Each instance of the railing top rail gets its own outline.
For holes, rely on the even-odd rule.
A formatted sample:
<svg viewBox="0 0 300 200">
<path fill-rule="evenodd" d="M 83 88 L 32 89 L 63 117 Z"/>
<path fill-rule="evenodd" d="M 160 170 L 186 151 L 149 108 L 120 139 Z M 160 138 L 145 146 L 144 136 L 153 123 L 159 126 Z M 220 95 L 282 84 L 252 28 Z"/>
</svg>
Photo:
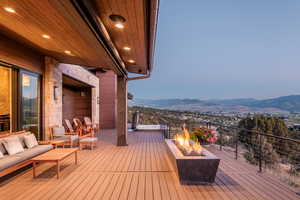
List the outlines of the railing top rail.
<svg viewBox="0 0 300 200">
<path fill-rule="evenodd" d="M 204 123 L 209 123 L 211 125 L 221 127 L 219 128 L 234 129 L 241 130 L 250 132 L 260 135 L 264 136 L 271 137 L 279 139 L 288 141 L 298 143 L 296 144 L 300 144 L 300 140 L 290 138 L 279 136 L 268 134 L 260 131 L 245 129 L 246 128 L 241 128 L 237 126 L 228 126 L 221 124 L 213 122 L 201 122 Z"/>
</svg>

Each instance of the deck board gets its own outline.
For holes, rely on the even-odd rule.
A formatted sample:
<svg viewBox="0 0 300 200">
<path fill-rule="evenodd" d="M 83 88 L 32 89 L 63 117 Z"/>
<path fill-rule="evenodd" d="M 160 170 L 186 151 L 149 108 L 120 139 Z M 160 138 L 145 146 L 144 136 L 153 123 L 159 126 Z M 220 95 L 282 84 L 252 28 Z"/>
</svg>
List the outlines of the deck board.
<svg viewBox="0 0 300 200">
<path fill-rule="evenodd" d="M 231 154 L 227 152 L 209 149 L 222 159 L 221 160 L 215 183 L 211 185 L 181 185 L 168 157 L 166 146 L 160 132 L 137 132 L 129 133 L 129 146 L 121 147 L 115 146 L 116 138 L 114 130 L 106 130 L 101 132 L 99 136 L 100 140 L 95 150 L 83 150 L 78 153 L 79 164 L 75 166 L 73 157 L 68 158 L 62 162 L 61 166 L 62 170 L 60 179 L 56 180 L 55 165 L 50 163 L 41 164 L 37 168 L 38 179 L 33 179 L 31 169 L 21 172 L 16 176 L 4 181 L 0 182 L 0 197 L 7 200 L 14 199 L 30 200 L 33 199 L 75 199 L 79 200 L 84 199 L 148 199 L 146 200 L 157 199 L 204 199 L 209 200 L 222 199 L 226 200 L 243 199 L 247 200 L 266 199 L 299 199 L 300 197 L 295 194 L 296 189 L 289 186 L 281 182 L 271 175 L 262 173 L 262 174 L 257 173 L 257 169 L 249 164 L 235 160 Z"/>
</svg>

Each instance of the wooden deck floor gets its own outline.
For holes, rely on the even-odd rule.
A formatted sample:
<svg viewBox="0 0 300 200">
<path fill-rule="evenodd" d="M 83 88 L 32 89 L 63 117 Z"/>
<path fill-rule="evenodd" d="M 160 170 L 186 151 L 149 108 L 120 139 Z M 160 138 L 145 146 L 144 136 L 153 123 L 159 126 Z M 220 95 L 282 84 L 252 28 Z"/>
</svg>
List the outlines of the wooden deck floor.
<svg viewBox="0 0 300 200">
<path fill-rule="evenodd" d="M 117 147 L 111 142 L 116 140 L 113 135 L 114 130 L 101 132 L 100 141 L 97 148 L 93 151 L 85 150 L 79 152 L 79 165 L 74 165 L 74 160 L 72 156 L 62 163 L 61 179 L 57 180 L 55 174 L 55 167 L 51 164 L 43 164 L 37 167 L 38 178 L 33 180 L 31 168 L 19 174 L 15 177 L 1 183 L 0 188 L 0 199 L 6 200 L 57 199 L 61 200 L 66 199 L 138 199 L 136 200 L 148 199 L 225 199 L 229 200 L 234 199 L 285 199 L 299 199 L 300 197 L 296 195 L 295 190 L 278 181 L 273 177 L 256 173 L 255 169 L 247 165 L 233 159 L 224 152 L 214 151 L 221 158 L 221 162 L 215 184 L 203 186 L 192 186 L 180 185 L 167 157 L 166 147 L 159 132 L 137 132 L 129 134 L 129 147 Z"/>
</svg>

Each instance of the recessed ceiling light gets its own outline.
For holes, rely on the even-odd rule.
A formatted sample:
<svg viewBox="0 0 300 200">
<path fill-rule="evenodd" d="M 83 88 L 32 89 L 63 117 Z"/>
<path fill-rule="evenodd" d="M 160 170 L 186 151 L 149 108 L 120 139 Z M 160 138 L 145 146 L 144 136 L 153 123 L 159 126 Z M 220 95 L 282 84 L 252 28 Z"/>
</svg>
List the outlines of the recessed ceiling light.
<svg viewBox="0 0 300 200">
<path fill-rule="evenodd" d="M 131 63 L 135 63 L 135 61 L 131 59 L 129 59 L 128 62 Z"/>
<path fill-rule="evenodd" d="M 10 13 L 16 13 L 16 12 L 13 8 L 9 7 L 4 7 L 4 10 Z"/>
<path fill-rule="evenodd" d="M 114 26 L 120 29 L 123 29 L 124 28 L 124 24 L 120 23 L 116 23 Z"/>
<path fill-rule="evenodd" d="M 52 37 L 48 36 L 50 35 L 44 34 L 41 36 L 46 39 L 50 39 Z"/>
<path fill-rule="evenodd" d="M 123 49 L 127 51 L 131 50 L 131 48 L 127 46 L 123 47 Z"/>
<path fill-rule="evenodd" d="M 69 55 L 73 54 L 72 53 L 71 51 L 67 50 L 66 50 L 63 52 Z"/>
</svg>

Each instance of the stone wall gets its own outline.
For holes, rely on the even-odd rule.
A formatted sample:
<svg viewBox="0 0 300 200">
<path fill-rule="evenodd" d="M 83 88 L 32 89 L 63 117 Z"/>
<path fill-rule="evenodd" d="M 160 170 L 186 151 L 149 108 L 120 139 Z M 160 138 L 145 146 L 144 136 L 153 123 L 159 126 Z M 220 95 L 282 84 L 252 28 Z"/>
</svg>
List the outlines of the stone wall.
<svg viewBox="0 0 300 200">
<path fill-rule="evenodd" d="M 63 74 L 93 86 L 92 91 L 92 121 L 98 123 L 99 123 L 99 111 L 100 107 L 96 99 L 99 97 L 99 79 L 94 75 L 80 66 L 76 65 L 58 63 L 55 59 L 46 56 L 45 61 L 44 88 L 44 127 L 45 139 L 48 139 L 50 136 L 50 128 L 55 125 L 62 125 L 62 78 Z M 57 88 L 57 99 L 54 99 L 54 88 Z"/>
</svg>

